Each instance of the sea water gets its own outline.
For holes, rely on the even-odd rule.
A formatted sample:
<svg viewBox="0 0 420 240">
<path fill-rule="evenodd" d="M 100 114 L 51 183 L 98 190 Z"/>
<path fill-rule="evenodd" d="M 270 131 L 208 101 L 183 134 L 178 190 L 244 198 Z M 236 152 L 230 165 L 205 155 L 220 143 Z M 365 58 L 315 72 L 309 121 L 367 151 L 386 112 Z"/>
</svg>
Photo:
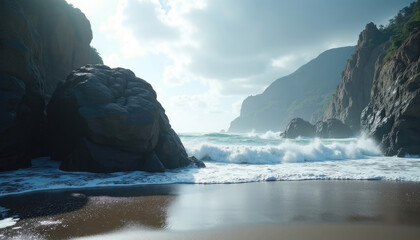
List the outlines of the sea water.
<svg viewBox="0 0 420 240">
<path fill-rule="evenodd" d="M 163 173 L 150 173 L 138 171 L 129 172 L 103 173 L 64 172 L 59 170 L 59 163 L 43 158 L 33 159 L 31 168 L 0 173 L 0 196 L 40 190 L 55 189 L 136 185 L 145 184 L 166 184 L 177 183 L 218 184 L 272 181 L 321 180 L 365 180 L 420 181 L 420 157 L 412 156 L 403 158 L 383 156 L 378 146 L 373 140 L 363 137 L 343 139 L 324 139 L 312 138 L 284 139 L 280 137 L 280 133 L 272 132 L 261 134 L 250 133 L 244 134 L 211 133 L 207 134 L 179 134 L 189 156 L 194 156 L 205 161 L 206 168 L 187 167 L 173 170 L 169 170 Z"/>
</svg>

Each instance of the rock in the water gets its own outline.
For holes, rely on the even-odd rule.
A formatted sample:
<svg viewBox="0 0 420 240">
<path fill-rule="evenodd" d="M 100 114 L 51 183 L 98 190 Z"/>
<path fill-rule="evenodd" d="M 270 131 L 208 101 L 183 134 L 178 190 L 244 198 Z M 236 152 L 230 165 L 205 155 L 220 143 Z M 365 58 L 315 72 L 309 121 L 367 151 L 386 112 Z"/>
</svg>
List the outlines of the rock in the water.
<svg viewBox="0 0 420 240">
<path fill-rule="evenodd" d="M 343 124 L 340 120 L 332 118 L 334 119 L 328 119 L 324 121 L 321 121 L 317 122 L 315 126 L 316 130 L 316 136 L 322 138 L 345 138 L 352 137 L 353 133 L 349 126 Z"/>
<path fill-rule="evenodd" d="M 106 172 L 140 170 L 155 172 L 163 171 L 166 167 L 170 169 L 189 165 L 193 163 L 187 156 L 186 152 L 178 136 L 172 129 L 163 108 L 156 99 L 156 94 L 149 83 L 135 76 L 130 70 L 119 68 L 112 69 L 103 65 L 87 65 L 72 73 L 63 84 L 57 88 L 48 106 L 48 118 L 52 139 L 51 143 L 52 147 L 51 158 L 63 161 L 60 169 L 72 171 Z"/>
<path fill-rule="evenodd" d="M 206 166 L 202 161 L 198 160 L 195 156 L 192 156 L 188 158 L 198 167 L 201 168 L 207 167 Z"/>
<path fill-rule="evenodd" d="M 0 171 L 10 170 L 30 166 L 31 159 L 35 157 L 48 154 L 45 143 L 46 133 L 45 107 L 57 85 L 59 81 L 63 81 L 72 70 L 88 63 L 98 63 L 103 62 L 90 46 L 92 35 L 89 22 L 81 11 L 71 6 L 63 0 L 28 0 L 12 1 L 0 0 L 0 69 L 2 89 L 2 95 L 0 99 L 0 105 L 3 109 L 0 125 Z M 19 82 L 19 90 L 14 89 L 4 90 L 5 82 Z"/>
<path fill-rule="evenodd" d="M 285 130 L 281 135 L 282 137 L 289 138 L 296 138 L 300 136 L 305 137 L 314 137 L 315 135 L 315 126 L 308 122 L 300 118 L 293 118 L 287 126 Z"/>
<path fill-rule="evenodd" d="M 362 127 L 369 135 L 374 137 L 380 143 L 385 154 L 403 156 L 407 154 L 411 154 L 420 155 L 420 53 L 420 31 L 417 27 L 398 49 L 389 61 L 377 65 L 375 78 L 373 80 L 372 93 L 369 105 L 364 109 L 361 119 Z"/>
</svg>

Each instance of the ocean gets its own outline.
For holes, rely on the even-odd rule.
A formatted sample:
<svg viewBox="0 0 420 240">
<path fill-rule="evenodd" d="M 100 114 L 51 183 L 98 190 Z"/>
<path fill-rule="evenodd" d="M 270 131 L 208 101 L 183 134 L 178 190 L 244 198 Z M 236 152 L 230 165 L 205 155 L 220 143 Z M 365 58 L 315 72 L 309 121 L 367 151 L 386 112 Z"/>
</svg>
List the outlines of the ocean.
<svg viewBox="0 0 420 240">
<path fill-rule="evenodd" d="M 416 156 L 408 156 L 404 158 L 382 156 L 377 144 L 373 140 L 363 137 L 343 139 L 322 139 L 314 138 L 282 139 L 279 132 L 268 132 L 263 134 L 252 133 L 244 134 L 211 133 L 203 134 L 179 134 L 189 156 L 194 156 L 205 161 L 206 168 L 189 167 L 167 171 L 163 173 L 136 172 L 100 173 L 65 172 L 58 169 L 59 164 L 46 158 L 33 159 L 32 168 L 0 173 L 0 196 L 43 190 L 54 189 L 81 188 L 115 186 L 125 186 L 151 184 L 170 184 L 175 183 L 198 184 L 222 184 L 273 181 L 324 180 L 372 180 L 405 181 L 420 182 L 420 158 Z"/>
</svg>

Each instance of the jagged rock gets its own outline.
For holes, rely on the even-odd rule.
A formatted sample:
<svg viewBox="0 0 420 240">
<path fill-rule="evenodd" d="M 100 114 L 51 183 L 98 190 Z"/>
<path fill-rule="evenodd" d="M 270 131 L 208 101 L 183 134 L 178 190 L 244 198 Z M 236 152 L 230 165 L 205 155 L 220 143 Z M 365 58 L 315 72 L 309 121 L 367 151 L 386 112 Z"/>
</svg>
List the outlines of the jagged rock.
<svg viewBox="0 0 420 240">
<path fill-rule="evenodd" d="M 142 170 L 154 172 L 162 171 L 166 168 L 174 168 L 186 166 L 197 162 L 189 159 L 179 138 L 172 129 L 163 108 L 156 99 L 156 94 L 151 85 L 145 81 L 135 76 L 130 70 L 119 68 L 112 69 L 104 65 L 86 65 L 72 73 L 62 85 L 58 86 L 48 106 L 48 118 L 51 136 L 51 158 L 63 161 L 60 169 L 72 171 L 108 172 L 121 171 Z"/>
<path fill-rule="evenodd" d="M 23 84 L 24 94 L 19 100 L 17 110 L 15 103 L 10 103 L 4 98 L 0 98 L 0 105 L 18 112 L 14 116 L 13 125 L 4 122 L 0 122 L 0 139 L 7 139 L 9 135 L 13 137 L 11 141 L 0 141 L 0 171 L 15 169 L 26 166 L 30 166 L 30 160 L 34 157 L 48 154 L 44 144 L 45 140 L 45 107 L 56 87 L 58 82 L 64 80 L 67 75 L 74 69 L 89 63 L 101 62 L 100 57 L 89 47 L 92 36 L 89 22 L 81 11 L 70 6 L 63 0 L 28 0 L 12 1 L 0 0 L 0 73 L 10 76 Z"/>
<path fill-rule="evenodd" d="M 315 126 L 316 130 L 316 136 L 322 138 L 348 138 L 353 136 L 353 133 L 349 126 L 343 124 L 340 120 L 336 119 L 328 119 L 324 121 L 318 121 Z"/>
<path fill-rule="evenodd" d="M 380 142 L 383 150 L 386 155 L 394 155 L 403 156 L 407 154 L 411 154 L 420 155 L 420 53 L 420 30 L 416 29 L 410 35 L 398 49 L 389 61 L 384 62 L 383 57 L 379 59 L 380 63 L 376 67 L 376 73 L 373 83 L 370 101 L 369 105 L 363 110 L 361 121 L 363 130 Z"/>
<path fill-rule="evenodd" d="M 305 137 L 314 137 L 315 135 L 315 126 L 308 122 L 300 118 L 293 118 L 287 126 L 284 132 L 282 132 L 281 136 L 285 138 L 296 138 L 300 136 Z"/>
<path fill-rule="evenodd" d="M 300 136 L 305 137 L 333 138 L 347 138 L 353 136 L 353 133 L 350 128 L 337 119 L 328 119 L 324 121 L 318 121 L 315 126 L 308 122 L 300 118 L 294 118 L 288 125 L 285 130 L 281 135 L 282 137 L 287 138 L 296 138 Z"/>
<path fill-rule="evenodd" d="M 204 164 L 205 163 L 199 160 L 194 156 L 192 156 L 188 158 L 198 167 L 201 168 L 203 168 L 207 166 Z"/>
<path fill-rule="evenodd" d="M 336 92 L 331 102 L 325 111 L 322 119 L 325 120 L 335 118 L 340 120 L 347 125 L 356 133 L 360 130 L 360 116 L 362 111 L 368 104 L 370 100 L 370 95 L 375 69 L 375 63 L 379 55 L 383 53 L 388 45 L 386 44 L 377 44 L 382 41 L 380 32 L 373 23 L 369 23 L 359 36 L 358 43 L 353 54 L 347 62 L 347 64 L 342 74 L 340 83 L 337 87 Z"/>
</svg>

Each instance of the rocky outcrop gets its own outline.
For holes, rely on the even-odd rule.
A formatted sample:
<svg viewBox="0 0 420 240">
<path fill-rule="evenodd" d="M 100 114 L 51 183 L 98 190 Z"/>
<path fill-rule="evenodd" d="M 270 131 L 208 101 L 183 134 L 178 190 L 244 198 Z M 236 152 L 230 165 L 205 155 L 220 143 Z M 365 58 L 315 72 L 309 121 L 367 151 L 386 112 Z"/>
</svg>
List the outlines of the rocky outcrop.
<svg viewBox="0 0 420 240">
<path fill-rule="evenodd" d="M 340 83 L 337 87 L 336 92 L 333 99 L 324 113 L 323 118 L 324 120 L 334 118 L 341 120 L 345 124 L 349 126 L 354 132 L 358 132 L 360 129 L 360 116 L 362 111 L 368 104 L 370 100 L 370 93 L 375 70 L 375 63 L 377 60 L 379 55 L 383 53 L 386 48 L 386 44 L 380 44 L 382 37 L 381 33 L 373 23 L 369 23 L 364 30 L 360 33 L 357 46 L 353 54 L 347 62 L 346 66 L 342 74 Z"/>
<path fill-rule="evenodd" d="M 287 126 L 284 132 L 281 133 L 281 136 L 285 138 L 289 138 L 306 137 L 314 137 L 315 135 L 315 126 L 310 123 L 300 118 L 293 118 Z"/>
<path fill-rule="evenodd" d="M 349 126 L 343 124 L 340 120 L 336 119 L 328 119 L 324 121 L 320 121 L 315 124 L 316 133 L 314 134 L 318 137 L 323 138 L 348 138 L 353 136 L 353 133 Z"/>
<path fill-rule="evenodd" d="M 374 78 L 371 93 L 370 103 L 363 111 L 361 118 L 362 126 L 365 132 L 372 136 L 380 143 L 385 154 L 403 156 L 407 154 L 413 154 L 420 155 L 420 50 L 420 29 L 416 28 L 388 61 L 383 62 L 383 58 L 379 59 L 380 63 L 376 68 L 377 73 Z"/>
<path fill-rule="evenodd" d="M 62 161 L 61 170 L 73 171 L 107 172 L 141 170 L 155 172 L 189 165 L 199 160 L 189 159 L 180 140 L 171 127 L 164 110 L 156 99 L 156 94 L 150 84 L 134 75 L 130 70 L 119 68 L 112 69 L 103 65 L 87 65 L 71 73 L 64 84 L 60 85 L 55 92 L 48 106 L 48 120 L 51 134 L 52 158 Z"/>
<path fill-rule="evenodd" d="M 19 103 L 22 102 L 25 92 L 25 84 L 19 79 L 7 74 L 0 73 L 0 145 L 0 169 L 13 169 L 19 167 L 28 167 L 28 162 L 19 161 L 18 154 L 21 149 L 19 149 L 20 144 L 18 141 L 22 139 L 24 132 L 19 128 L 18 120 L 22 120 L 17 117 L 19 114 Z"/>
<path fill-rule="evenodd" d="M 102 62 L 100 58 L 90 46 L 92 35 L 89 22 L 81 11 L 70 6 L 63 0 L 22 0 L 18 1 L 0 0 L 0 76 L 2 96 L 0 100 L 1 111 L 0 142 L 0 171 L 15 169 L 26 166 L 30 166 L 30 159 L 36 156 L 47 154 L 44 146 L 45 138 L 45 107 L 57 85 L 58 81 L 63 81 L 72 70 L 88 63 Z"/>
<path fill-rule="evenodd" d="M 293 139 L 299 137 L 308 137 L 331 138 L 345 138 L 352 137 L 353 134 L 349 126 L 343 124 L 340 120 L 336 119 L 328 119 L 324 121 L 319 121 L 313 126 L 311 123 L 300 118 L 293 118 L 286 128 L 284 132 L 280 135 L 285 138 L 291 138 Z"/>
<path fill-rule="evenodd" d="M 280 131 L 284 129 L 292 118 L 298 117 L 308 119 L 313 123 L 319 120 L 331 100 L 332 95 L 336 87 L 340 80 L 340 75 L 343 70 L 347 60 L 354 50 L 354 47 L 345 47 L 327 50 L 317 57 L 301 67 L 293 73 L 287 76 L 275 80 L 263 93 L 246 98 L 243 102 L 241 108 L 240 116 L 231 122 L 228 132 L 248 132 L 254 130 L 258 132 L 273 131 Z"/>
</svg>

